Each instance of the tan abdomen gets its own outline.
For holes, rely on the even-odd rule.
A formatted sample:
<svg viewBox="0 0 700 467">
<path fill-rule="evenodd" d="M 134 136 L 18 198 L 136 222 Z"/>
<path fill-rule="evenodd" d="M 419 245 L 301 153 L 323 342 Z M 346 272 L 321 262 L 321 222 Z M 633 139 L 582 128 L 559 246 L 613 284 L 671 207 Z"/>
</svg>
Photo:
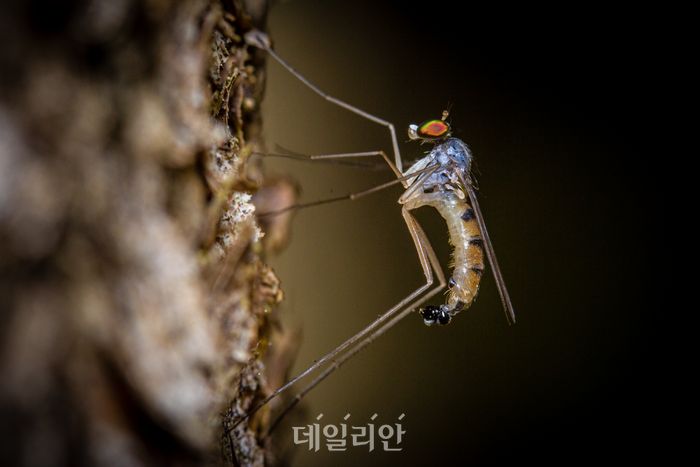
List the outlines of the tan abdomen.
<svg viewBox="0 0 700 467">
<path fill-rule="evenodd" d="M 468 201 L 459 197 L 453 192 L 437 192 L 435 193 L 425 193 L 408 201 L 405 207 L 412 209 L 423 206 L 431 206 L 438 210 L 441 215 L 446 221 L 448 227 L 450 242 L 454 247 L 451 266 L 453 267 L 446 304 L 452 314 L 471 305 L 477 294 L 484 266 L 484 252 L 480 229 L 476 220 L 474 211 Z"/>
<path fill-rule="evenodd" d="M 447 303 L 451 310 L 458 311 L 471 305 L 477 294 L 484 267 L 484 254 L 481 233 L 472 208 L 468 202 L 461 199 L 459 203 L 450 202 L 444 203 L 443 208 L 436 206 L 446 220 L 450 236 L 450 240 L 454 247 L 452 264 L 454 268 Z"/>
</svg>

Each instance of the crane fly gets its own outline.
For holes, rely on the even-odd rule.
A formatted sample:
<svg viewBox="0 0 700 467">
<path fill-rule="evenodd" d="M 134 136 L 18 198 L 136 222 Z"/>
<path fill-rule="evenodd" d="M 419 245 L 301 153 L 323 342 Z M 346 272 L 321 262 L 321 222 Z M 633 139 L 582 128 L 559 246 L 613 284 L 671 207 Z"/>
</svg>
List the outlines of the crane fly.
<svg viewBox="0 0 700 467">
<path fill-rule="evenodd" d="M 366 190 L 324 200 L 295 205 L 261 215 L 274 215 L 291 210 L 344 200 L 353 200 L 401 183 L 404 191 L 398 200 L 404 221 L 413 241 L 425 282 L 357 333 L 317 360 L 307 368 L 271 393 L 246 414 L 237 420 L 234 426 L 249 418 L 266 404 L 306 377 L 325 366 L 294 398 L 280 413 L 270 427 L 268 433 L 274 429 L 282 418 L 310 391 L 344 363 L 420 306 L 419 313 L 426 325 L 447 325 L 455 315 L 469 307 L 476 297 L 486 261 L 490 264 L 504 310 L 509 324 L 515 324 L 515 313 L 492 246 L 478 201 L 470 171 L 473 155 L 465 142 L 451 135 L 448 111 L 444 111 L 441 118 L 429 120 L 421 124 L 411 124 L 408 128 L 408 138 L 415 142 L 432 144 L 432 149 L 404 172 L 395 129 L 393 124 L 323 92 L 280 57 L 272 47 L 267 35 L 254 29 L 245 35 L 246 44 L 263 50 L 284 68 L 314 92 L 329 102 L 387 128 L 390 134 L 394 156 L 393 160 L 383 151 L 375 151 L 305 156 L 291 153 L 275 155 L 317 161 L 369 157 L 381 157 L 395 175 L 395 179 Z M 430 206 L 436 209 L 446 222 L 453 251 L 453 268 L 451 278 L 447 281 L 437 257 L 426 235 L 411 211 L 424 206 Z M 441 305 L 424 304 L 447 287 L 446 301 Z"/>
</svg>

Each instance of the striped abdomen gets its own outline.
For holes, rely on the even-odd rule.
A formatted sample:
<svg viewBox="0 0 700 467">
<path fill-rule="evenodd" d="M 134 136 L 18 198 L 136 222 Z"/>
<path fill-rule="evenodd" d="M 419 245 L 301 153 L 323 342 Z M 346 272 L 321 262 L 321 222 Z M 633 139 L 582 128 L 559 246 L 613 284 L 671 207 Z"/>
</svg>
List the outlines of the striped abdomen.
<svg viewBox="0 0 700 467">
<path fill-rule="evenodd" d="M 477 294 L 484 267 L 484 259 L 483 242 L 478 224 L 475 218 L 474 211 L 468 201 L 458 200 L 458 203 L 445 202 L 435 206 L 447 222 L 450 236 L 450 241 L 454 247 L 453 256 L 453 274 L 447 301 L 449 308 L 455 312 L 470 306 Z"/>
<path fill-rule="evenodd" d="M 427 205 L 435 207 L 446 221 L 448 227 L 450 241 L 454 248 L 452 259 L 453 272 L 449 284 L 450 288 L 448 294 L 446 303 L 449 313 L 453 315 L 462 309 L 470 306 L 477 294 L 482 273 L 484 269 L 484 257 L 483 242 L 478 224 L 472 207 L 467 200 L 461 199 L 453 193 L 440 192 L 424 194 L 406 203 L 409 209 Z"/>
</svg>

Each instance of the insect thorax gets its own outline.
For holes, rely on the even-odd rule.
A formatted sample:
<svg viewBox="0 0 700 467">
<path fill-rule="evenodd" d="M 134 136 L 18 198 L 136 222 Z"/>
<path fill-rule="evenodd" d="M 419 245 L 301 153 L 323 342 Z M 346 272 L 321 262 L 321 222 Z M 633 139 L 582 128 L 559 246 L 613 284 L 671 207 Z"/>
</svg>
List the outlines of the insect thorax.
<svg viewBox="0 0 700 467">
<path fill-rule="evenodd" d="M 466 144 L 461 140 L 457 138 L 450 138 L 434 147 L 430 154 L 441 166 L 454 166 L 461 169 L 464 173 L 468 172 L 472 157 L 471 152 Z"/>
<path fill-rule="evenodd" d="M 467 179 L 472 156 L 466 144 L 462 141 L 456 138 L 451 138 L 435 146 L 424 160 L 426 166 L 434 164 L 438 165 L 438 169 L 427 178 L 423 180 L 423 191 L 427 193 L 437 191 L 443 192 L 456 190 L 460 191 L 461 181 Z M 464 193 L 459 197 L 464 199 Z"/>
</svg>

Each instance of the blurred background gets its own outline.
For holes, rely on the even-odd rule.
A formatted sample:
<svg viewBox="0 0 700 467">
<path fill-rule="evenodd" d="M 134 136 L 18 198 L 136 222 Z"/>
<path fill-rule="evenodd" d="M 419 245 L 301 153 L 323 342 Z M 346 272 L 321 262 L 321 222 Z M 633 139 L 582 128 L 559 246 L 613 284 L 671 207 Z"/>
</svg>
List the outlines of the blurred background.
<svg viewBox="0 0 700 467">
<path fill-rule="evenodd" d="M 493 12 L 466 2 L 332 1 L 277 1 L 270 10 L 269 30 L 278 52 L 324 91 L 396 124 L 405 167 L 429 149 L 406 141 L 406 125 L 438 117 L 449 106 L 453 133 L 472 147 L 481 205 L 517 313 L 518 325 L 508 327 L 488 268 L 477 301 L 448 326 L 427 328 L 418 315 L 409 316 L 314 390 L 297 413 L 278 429 L 292 450 L 291 425 L 339 423 L 347 413 L 351 425 L 396 423 L 399 416 L 406 432 L 399 453 L 349 446 L 346 452 L 295 450 L 292 465 L 409 465 L 601 462 L 644 458 L 660 432 L 654 417 L 666 401 L 657 390 L 668 381 L 659 370 L 659 331 L 650 332 L 651 304 L 662 295 L 659 266 L 665 264 L 656 181 L 662 160 L 641 157 L 654 132 L 645 129 L 664 117 L 653 112 L 656 73 L 667 70 L 653 59 L 656 29 L 627 12 L 589 5 L 572 9 L 498 6 Z M 151 463 L 201 464 L 216 428 L 207 417 L 230 398 L 230 376 L 206 370 L 232 368 L 227 338 L 246 333 L 238 320 L 215 322 L 211 334 L 200 332 L 188 312 L 207 324 L 216 303 L 249 300 L 249 289 L 188 301 L 188 290 L 207 290 L 208 276 L 195 267 L 179 281 L 144 282 L 140 273 L 152 270 L 154 281 L 175 271 L 157 259 L 199 258 L 206 212 L 211 189 L 200 162 L 222 148 L 212 114 L 256 142 L 259 116 L 268 151 L 279 145 L 306 154 L 392 149 L 386 129 L 325 102 L 270 59 L 262 112 L 257 114 L 262 55 L 246 56 L 240 36 L 265 16 L 262 6 L 253 22 L 238 11 L 266 3 L 257 0 L 174 3 L 155 0 L 148 2 L 79 1 L 46 9 L 44 2 L 13 2 L 0 20 L 0 168 L 0 199 L 4 247 L 16 246 L 4 237 L 7 226 L 31 225 L 11 232 L 21 255 L 1 254 L 0 324 L 15 323 L 13 308 L 32 311 L 32 326 L 15 333 L 2 330 L 2 366 L 31 355 L 33 364 L 2 376 L 22 405 L 4 406 L 0 446 L 28 465 L 73 465 L 88 451 L 108 465 L 149 450 Z M 271 260 L 286 295 L 279 314 L 288 326 L 304 333 L 293 375 L 347 339 L 424 282 L 412 242 L 401 217 L 398 187 L 359 200 L 314 207 L 295 214 L 289 247 Z M 305 203 L 358 191 L 393 179 L 390 171 L 265 159 L 266 174 L 296 179 Z M 132 373 L 152 359 L 176 378 L 185 364 L 201 390 L 201 414 L 171 396 L 145 397 L 177 386 L 148 372 Z M 443 219 L 426 207 L 416 213 L 449 275 L 450 248 Z M 246 79 L 236 80 L 238 109 L 215 109 L 207 92 L 223 89 L 237 66 L 253 66 Z M 140 235 L 166 212 L 185 233 L 181 244 L 171 243 L 170 218 L 156 231 Z M 39 208 L 27 217 L 10 217 L 25 192 Z M 244 353 L 234 364 L 243 365 L 258 334 L 235 340 Z M 152 335 L 124 316 L 152 316 Z M 88 346 L 62 345 L 73 335 L 92 337 Z M 112 278 L 117 273 L 140 293 L 125 293 Z M 203 11 L 227 12 L 215 29 Z M 285 365 L 269 365 L 266 377 L 280 380 Z M 244 315 L 257 327 L 267 305 Z M 6 103 L 29 104 L 23 113 L 8 113 Z M 132 345 L 134 334 L 156 344 L 153 348 Z M 107 421 L 113 432 L 85 430 Z M 236 445 L 257 448 L 253 434 Z M 86 331 L 66 317 L 86 317 Z M 123 252 L 129 261 L 112 261 L 112 251 Z M 94 197 L 94 183 L 111 190 Z M 197 345 L 178 345 L 194 334 Z M 40 173 L 24 169 L 38 160 Z M 231 34 L 228 43 L 212 32 Z M 258 262 L 252 248 L 247 261 Z"/>
<path fill-rule="evenodd" d="M 469 4 L 442 2 L 411 6 L 403 2 L 294 0 L 277 4 L 270 12 L 269 28 L 278 52 L 324 91 L 395 123 L 405 164 L 421 156 L 425 148 L 404 141 L 407 124 L 437 117 L 450 104 L 453 135 L 467 141 L 475 156 L 481 204 L 518 316 L 517 326 L 507 327 L 490 270 L 485 274 L 477 302 L 446 327 L 426 328 L 416 314 L 407 318 L 312 392 L 306 399 L 304 415 L 293 423 L 312 423 L 321 412 L 325 423 L 339 423 L 346 413 L 360 426 L 377 412 L 377 424 L 392 423 L 405 412 L 403 451 L 395 453 L 350 446 L 345 453 L 309 452 L 299 446 L 294 465 L 416 465 L 461 462 L 480 465 L 506 461 L 559 462 L 623 459 L 643 454 L 636 445 L 648 431 L 650 404 L 645 398 L 654 378 L 643 345 L 646 300 L 656 289 L 647 287 L 641 268 L 647 221 L 653 211 L 653 197 L 643 194 L 634 162 L 646 91 L 641 82 L 644 39 L 621 15 L 597 10 L 562 11 L 530 7 L 485 12 Z M 281 313 L 305 335 L 294 374 L 350 336 L 422 283 L 423 279 L 414 249 L 396 203 L 401 189 L 395 188 L 363 199 L 308 209 L 296 214 L 289 248 L 272 261 L 287 296 Z M 270 60 L 264 106 L 264 135 L 270 151 L 277 144 L 308 154 L 391 149 L 387 130 L 325 102 Z M 391 179 L 391 172 L 268 159 L 268 173 L 293 175 L 303 188 L 302 201 L 312 201 L 364 189 Z M 446 268 L 450 253 L 444 221 L 426 207 L 417 214 Z"/>
</svg>

